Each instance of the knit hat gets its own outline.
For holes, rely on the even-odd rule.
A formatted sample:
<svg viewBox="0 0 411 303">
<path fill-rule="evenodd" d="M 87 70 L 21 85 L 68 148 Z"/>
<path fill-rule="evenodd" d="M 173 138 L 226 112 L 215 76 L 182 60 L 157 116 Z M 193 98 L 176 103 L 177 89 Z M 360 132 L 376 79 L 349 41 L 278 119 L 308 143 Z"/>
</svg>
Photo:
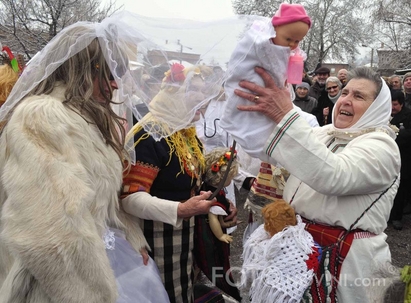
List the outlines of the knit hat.
<svg viewBox="0 0 411 303">
<path fill-rule="evenodd" d="M 296 89 L 299 88 L 305 88 L 309 90 L 310 88 L 310 87 L 309 83 L 305 82 L 303 82 L 301 83 L 296 85 Z"/>
<path fill-rule="evenodd" d="M 294 4 L 282 3 L 272 19 L 272 23 L 274 26 L 278 26 L 282 25 L 296 22 L 300 21 L 305 23 L 309 25 L 310 28 L 311 26 L 311 20 L 309 16 L 307 14 L 303 6 L 299 4 Z"/>
<path fill-rule="evenodd" d="M 403 77 L 402 82 L 404 83 L 406 79 L 406 78 L 411 77 L 411 72 L 406 73 Z"/>
</svg>

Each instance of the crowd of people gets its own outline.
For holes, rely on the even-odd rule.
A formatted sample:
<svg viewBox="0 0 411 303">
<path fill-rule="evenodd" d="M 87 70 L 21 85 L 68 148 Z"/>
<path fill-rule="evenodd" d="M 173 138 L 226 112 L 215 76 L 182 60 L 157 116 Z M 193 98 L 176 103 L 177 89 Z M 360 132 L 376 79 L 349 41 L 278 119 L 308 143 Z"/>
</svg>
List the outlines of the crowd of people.
<svg viewBox="0 0 411 303">
<path fill-rule="evenodd" d="M 250 190 L 246 205 L 250 211 L 249 230 L 243 240 L 249 257 L 242 271 L 251 285 L 250 300 L 265 302 L 374 302 L 365 281 L 376 276 L 375 267 L 392 262 L 384 231 L 388 224 L 401 231 L 403 210 L 411 199 L 407 189 L 411 184 L 411 174 L 408 153 L 411 148 L 411 73 L 384 79 L 369 68 L 340 69 L 334 77 L 329 68 L 322 66 L 315 70 L 313 79 L 301 69 L 301 83 L 287 84 L 287 66 L 290 56 L 306 56 L 298 46 L 313 24 L 302 5 L 282 3 L 272 18 L 256 18 L 234 47 L 227 70 L 199 63 L 187 65 L 171 61 L 136 70 L 130 68 L 134 52 L 149 49 L 153 42 L 146 43 L 140 16 L 121 11 L 99 23 L 79 22 L 65 28 L 25 65 L 17 63 L 9 49 L 0 72 L 0 302 L 35 303 L 122 302 L 222 302 L 229 297 L 241 302 L 240 293 L 230 272 L 230 242 L 238 220 L 234 188 Z M 202 271 L 220 289 L 197 287 L 198 276 Z M 411 279 L 407 278 L 405 292 L 409 296 Z M 283 243 L 291 243 L 293 250 L 283 250 Z M 386 275 L 380 279 L 399 279 L 397 271 L 395 277 Z M 301 256 L 297 261 L 292 255 L 294 250 Z M 411 276 L 408 269 L 403 270 L 404 276 Z M 286 274 L 288 279 L 275 282 Z M 293 269 L 303 270 L 294 275 Z"/>
</svg>

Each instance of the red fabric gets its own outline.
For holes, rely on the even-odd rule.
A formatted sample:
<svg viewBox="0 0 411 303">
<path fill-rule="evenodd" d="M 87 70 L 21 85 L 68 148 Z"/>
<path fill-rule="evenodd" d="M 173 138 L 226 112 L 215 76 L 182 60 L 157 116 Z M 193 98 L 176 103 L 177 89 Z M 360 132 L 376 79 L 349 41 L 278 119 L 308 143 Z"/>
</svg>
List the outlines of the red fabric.
<svg viewBox="0 0 411 303">
<path fill-rule="evenodd" d="M 313 252 L 309 255 L 309 257 L 306 261 L 307 266 L 308 270 L 312 270 L 311 269 L 315 272 L 318 270 L 319 262 L 319 258 L 320 254 L 318 248 L 314 246 L 313 248 Z"/>
<path fill-rule="evenodd" d="M 121 197 L 122 199 L 128 195 L 138 191 L 145 191 L 149 193 L 152 185 L 159 171 L 160 168 L 137 161 L 136 165 L 132 165 L 128 174 L 124 176 L 123 181 L 123 189 Z"/>
<path fill-rule="evenodd" d="M 345 233 L 346 229 L 339 227 L 329 226 L 311 222 L 304 219 L 303 220 L 306 225 L 305 229 L 313 236 L 315 242 L 316 242 L 322 247 L 328 246 L 337 242 Z M 344 240 L 339 243 L 340 253 L 342 260 L 346 257 L 348 253 L 354 238 L 354 234 L 361 230 L 353 230 L 346 236 Z"/>
<path fill-rule="evenodd" d="M 322 247 L 321 258 L 310 289 L 310 301 L 314 303 L 327 302 L 332 303 L 336 303 L 338 302 L 336 294 L 342 264 L 350 249 L 354 236 L 359 230 L 350 231 L 347 235 L 347 230 L 343 228 L 339 227 L 328 226 L 311 222 L 303 218 L 303 221 L 306 225 L 305 229 L 313 236 L 314 241 Z M 330 281 L 328 281 L 331 285 L 327 286 L 324 279 L 326 278 L 325 272 L 328 270 L 332 277 Z"/>
</svg>

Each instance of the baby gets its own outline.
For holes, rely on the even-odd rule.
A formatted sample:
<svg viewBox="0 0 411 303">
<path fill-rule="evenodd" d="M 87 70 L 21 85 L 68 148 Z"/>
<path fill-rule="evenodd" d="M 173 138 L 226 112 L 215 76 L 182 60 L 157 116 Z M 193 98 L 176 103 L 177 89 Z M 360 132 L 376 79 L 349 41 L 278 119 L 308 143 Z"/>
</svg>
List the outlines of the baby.
<svg viewBox="0 0 411 303">
<path fill-rule="evenodd" d="M 274 128 L 274 122 L 260 113 L 256 112 L 239 111 L 236 106 L 243 105 L 249 105 L 248 101 L 234 94 L 234 89 L 242 89 L 239 85 L 240 80 L 248 80 L 264 87 L 263 81 L 259 75 L 255 73 L 254 68 L 258 66 L 263 68 L 271 74 L 277 86 L 284 87 L 287 79 L 287 69 L 290 56 L 295 55 L 306 57 L 305 53 L 298 47 L 299 43 L 306 35 L 311 25 L 311 21 L 302 5 L 282 3 L 272 19 L 262 18 L 255 21 L 236 47 L 229 61 L 227 72 L 228 78 L 224 87 L 228 103 L 219 125 L 234 137 L 237 142 L 250 156 L 261 159 L 266 162 L 270 162 L 270 158 L 263 152 L 265 142 Z M 293 94 L 292 86 L 289 85 L 290 93 Z"/>
</svg>

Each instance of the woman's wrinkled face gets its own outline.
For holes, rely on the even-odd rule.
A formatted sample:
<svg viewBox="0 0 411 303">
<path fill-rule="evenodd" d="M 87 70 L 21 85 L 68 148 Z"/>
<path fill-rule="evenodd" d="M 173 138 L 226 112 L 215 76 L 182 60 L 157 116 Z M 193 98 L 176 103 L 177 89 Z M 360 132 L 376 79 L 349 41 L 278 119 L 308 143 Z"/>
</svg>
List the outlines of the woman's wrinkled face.
<svg viewBox="0 0 411 303">
<path fill-rule="evenodd" d="M 351 79 L 348 83 L 342 90 L 341 95 L 335 105 L 333 122 L 335 127 L 342 129 L 352 127 L 362 116 L 376 98 L 375 94 L 377 89 L 376 84 L 370 80 L 364 79 Z"/>
<path fill-rule="evenodd" d="M 340 92 L 340 88 L 337 83 L 331 82 L 331 81 L 326 84 L 326 89 L 330 97 L 334 97 Z"/>
</svg>

